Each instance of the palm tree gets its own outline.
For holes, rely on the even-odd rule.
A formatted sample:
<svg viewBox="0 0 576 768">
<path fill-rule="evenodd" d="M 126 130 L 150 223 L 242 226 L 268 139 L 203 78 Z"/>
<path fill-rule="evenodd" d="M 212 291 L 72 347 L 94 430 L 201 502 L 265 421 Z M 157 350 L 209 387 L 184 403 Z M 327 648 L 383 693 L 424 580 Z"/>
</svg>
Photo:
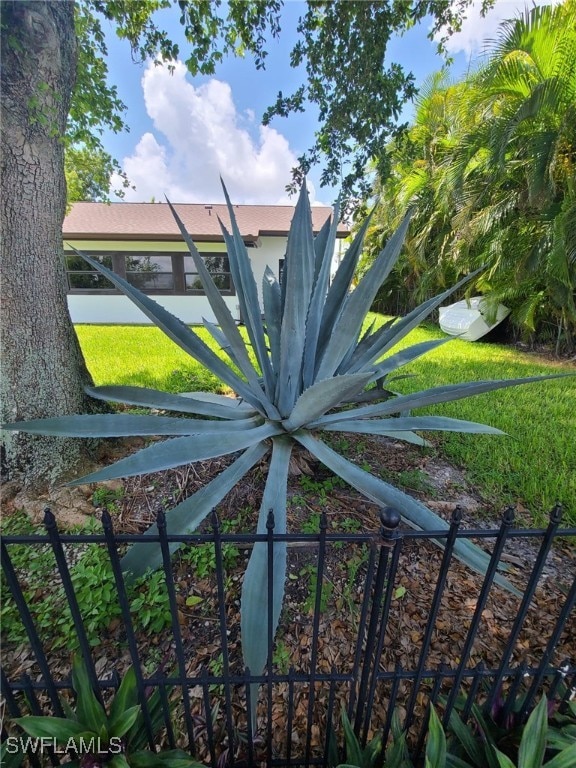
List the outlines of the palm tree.
<svg viewBox="0 0 576 768">
<path fill-rule="evenodd" d="M 495 301 L 504 300 L 514 304 L 516 321 L 533 331 L 545 314 L 554 319 L 559 343 L 562 333 L 570 345 L 576 326 L 574 292 L 576 288 L 576 207 L 575 184 L 576 136 L 576 2 L 570 0 L 563 5 L 532 8 L 521 17 L 503 23 L 486 65 L 474 79 L 468 106 L 476 116 L 476 127 L 462 140 L 454 159 L 454 168 L 460 170 L 461 204 L 455 223 L 469 228 L 473 240 L 476 260 L 489 265 L 489 270 L 480 283 L 485 290 L 489 289 Z"/>
<path fill-rule="evenodd" d="M 571 347 L 576 329 L 575 283 L 576 279 L 576 0 L 569 0 L 561 6 L 535 8 L 516 19 L 504 22 L 483 67 L 456 84 L 451 84 L 442 71 L 431 78 L 420 93 L 414 123 L 403 140 L 389 145 L 391 177 L 379 192 L 382 199 L 367 239 L 374 252 L 398 222 L 401 209 L 412 203 L 416 208 L 405 249 L 396 269 L 396 294 L 403 296 L 402 310 L 432 295 L 474 267 L 485 266 L 486 270 L 468 289 L 485 293 L 495 308 L 501 300 L 512 307 L 515 324 L 531 333 L 554 329 L 558 346 L 563 339 Z M 395 307 L 383 305 L 378 308 L 393 312 Z"/>
</svg>

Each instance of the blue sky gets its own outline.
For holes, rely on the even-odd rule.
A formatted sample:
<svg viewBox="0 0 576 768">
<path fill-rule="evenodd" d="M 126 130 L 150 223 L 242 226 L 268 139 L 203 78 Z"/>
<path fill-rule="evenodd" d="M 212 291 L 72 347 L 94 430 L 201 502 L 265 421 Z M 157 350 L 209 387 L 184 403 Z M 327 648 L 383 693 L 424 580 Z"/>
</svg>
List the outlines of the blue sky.
<svg viewBox="0 0 576 768">
<path fill-rule="evenodd" d="M 311 145 L 317 125 L 317 114 L 312 106 L 302 115 L 274 119 L 270 127 L 261 127 L 260 120 L 265 108 L 273 102 L 279 90 L 290 94 L 302 81 L 303 75 L 289 67 L 289 54 L 295 40 L 296 21 L 306 5 L 298 0 L 285 3 L 280 39 L 269 43 L 266 71 L 257 70 L 250 56 L 243 60 L 228 57 L 217 69 L 213 77 L 190 77 L 182 63 L 178 63 L 174 75 L 150 62 L 133 64 L 128 45 L 116 37 L 111 28 L 108 35 L 110 81 L 117 85 L 120 96 L 127 106 L 126 119 L 131 132 L 104 135 L 105 148 L 116 157 L 137 189 L 127 191 L 125 200 L 136 201 L 163 200 L 166 194 L 173 202 L 218 202 L 222 200 L 218 175 L 223 175 L 235 203 L 291 203 L 284 190 L 297 156 Z M 475 2 L 461 33 L 452 37 L 448 47 L 454 59 L 453 72 L 457 77 L 478 60 L 487 39 L 494 38 L 501 19 L 513 17 L 524 8 L 524 1 L 497 0 L 495 8 L 482 20 Z M 425 22 L 401 37 L 393 38 L 389 45 L 388 61 L 396 61 L 415 74 L 417 84 L 422 84 L 427 76 L 441 67 L 442 59 L 436 54 L 436 44 L 426 37 L 430 25 Z M 313 201 L 331 204 L 338 193 L 319 186 L 320 169 L 314 169 L 309 176 Z M 184 52 L 187 44 L 181 38 L 176 9 L 163 12 L 164 24 Z M 409 119 L 412 108 L 408 106 L 403 117 Z"/>
</svg>

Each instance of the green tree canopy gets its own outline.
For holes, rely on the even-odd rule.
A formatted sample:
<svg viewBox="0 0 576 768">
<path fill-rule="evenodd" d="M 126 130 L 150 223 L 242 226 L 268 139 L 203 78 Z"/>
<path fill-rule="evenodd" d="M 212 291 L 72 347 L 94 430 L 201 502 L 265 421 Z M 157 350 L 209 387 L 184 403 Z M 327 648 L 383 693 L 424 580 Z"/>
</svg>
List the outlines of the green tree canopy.
<svg viewBox="0 0 576 768">
<path fill-rule="evenodd" d="M 570 0 L 561 5 L 536 7 L 516 19 L 503 22 L 485 65 L 458 83 L 449 83 L 441 72 L 420 92 L 415 119 L 404 138 L 390 143 L 387 156 L 393 171 L 386 185 L 379 185 L 382 200 L 368 239 L 372 253 L 397 221 L 406 205 L 413 204 L 417 207 L 404 256 L 397 270 L 396 295 L 380 296 L 384 309 L 409 308 L 474 268 L 487 266 L 469 289 L 487 294 L 495 305 L 501 301 L 513 309 L 513 321 L 526 332 L 544 334 L 552 330 L 569 348 L 576 329 L 576 199 L 575 194 L 576 118 L 576 2 Z"/>
<path fill-rule="evenodd" d="M 405 127 L 397 124 L 402 105 L 416 93 L 414 76 L 386 58 L 387 46 L 392 35 L 402 32 L 429 15 L 434 19 L 431 35 L 444 28 L 451 32 L 460 28 L 462 16 L 473 0 L 430 0 L 413 4 L 400 0 L 361 1 L 317 0 L 305 3 L 298 25 L 298 38 L 286 66 L 304 67 L 307 79 L 291 94 L 280 93 L 263 117 L 265 124 L 277 116 L 303 111 L 310 102 L 319 108 L 319 126 L 313 145 L 299 158 L 291 189 L 295 189 L 313 165 L 323 163 L 322 184 L 341 184 L 344 169 L 343 194 L 348 195 L 359 187 L 367 190 L 365 167 L 375 157 L 381 174 L 386 171 L 385 143 Z M 101 154 L 101 165 L 119 169 L 116 161 L 105 152 L 100 138 L 103 128 L 119 132 L 127 127 L 124 105 L 114 84 L 110 84 L 106 62 L 107 50 L 102 24 L 104 19 L 114 23 L 118 36 L 128 41 L 135 59 L 142 61 L 150 58 L 168 67 L 181 56 L 192 74 L 211 75 L 226 54 L 253 56 L 256 68 L 265 68 L 268 41 L 281 34 L 283 0 L 241 0 L 224 4 L 219 0 L 140 0 L 134 3 L 123 0 L 78 0 L 75 5 L 76 33 L 79 41 L 78 72 L 68 123 L 69 145 Z M 188 49 L 184 54 L 161 25 L 162 10 L 172 8 L 179 13 Z M 483 9 L 493 4 L 493 0 L 482 0 Z"/>
</svg>

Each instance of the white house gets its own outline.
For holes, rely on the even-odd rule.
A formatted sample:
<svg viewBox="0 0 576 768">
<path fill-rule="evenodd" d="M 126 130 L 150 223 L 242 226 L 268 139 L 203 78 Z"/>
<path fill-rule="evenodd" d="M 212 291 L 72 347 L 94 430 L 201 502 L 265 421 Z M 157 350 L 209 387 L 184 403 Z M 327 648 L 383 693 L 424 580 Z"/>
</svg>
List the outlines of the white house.
<svg viewBox="0 0 576 768">
<path fill-rule="evenodd" d="M 203 291 L 191 258 L 167 203 L 109 203 L 80 202 L 74 204 L 65 219 L 63 229 L 64 248 L 69 284 L 68 305 L 73 322 L 80 324 L 145 324 L 151 322 L 129 299 L 115 289 L 112 284 L 73 252 L 73 247 L 92 256 L 141 289 L 186 323 L 201 323 L 203 317 L 211 321 L 215 319 Z M 285 256 L 287 236 L 295 208 L 290 206 L 239 205 L 234 208 L 240 231 L 250 255 L 257 284 L 260 291 L 265 267 L 269 266 L 278 276 Z M 226 206 L 219 204 L 176 204 L 176 209 L 213 275 L 235 319 L 242 321 L 218 219 L 222 220 L 230 232 L 230 222 Z M 318 232 L 332 211 L 326 207 L 312 207 L 313 231 Z M 347 227 L 340 225 L 338 231 L 339 243 L 348 233 Z"/>
</svg>

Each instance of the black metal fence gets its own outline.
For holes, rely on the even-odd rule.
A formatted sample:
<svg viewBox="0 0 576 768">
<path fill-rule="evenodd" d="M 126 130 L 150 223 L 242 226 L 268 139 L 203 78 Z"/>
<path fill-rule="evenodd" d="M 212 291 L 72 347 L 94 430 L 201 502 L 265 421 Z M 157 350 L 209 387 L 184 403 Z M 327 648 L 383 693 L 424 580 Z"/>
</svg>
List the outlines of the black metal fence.
<svg viewBox="0 0 576 768">
<path fill-rule="evenodd" d="M 60 533 L 50 510 L 45 511 L 45 535 L 5 535 L 1 549 L 4 587 L 2 693 L 7 715 L 63 713 L 61 696 L 70 696 L 70 655 L 74 650 L 84 657 L 94 689 L 106 700 L 129 665 L 134 667 L 149 743 L 183 747 L 211 766 L 231 764 L 282 766 L 326 764 L 330 739 L 341 740 L 341 711 L 345 710 L 362 742 L 379 732 L 387 740 L 396 711 L 415 759 L 422 753 L 430 704 L 438 706 L 446 724 L 455 705 L 468 717 L 474 702 L 526 715 L 543 692 L 551 699 L 574 696 L 576 641 L 573 612 L 576 599 L 575 528 L 561 528 L 561 510 L 553 509 L 547 529 L 515 529 L 513 510 L 507 510 L 498 529 L 462 530 L 460 510 L 454 511 L 449 529 L 431 534 L 402 529 L 394 510 L 383 511 L 378 533 L 332 532 L 322 516 L 317 532 L 276 536 L 271 515 L 266 535 L 232 533 L 214 517 L 208 532 L 176 537 L 167 534 L 164 516 L 159 514 L 157 537 L 115 533 L 109 513 L 102 515 L 103 532 L 87 534 Z M 288 542 L 289 564 L 285 603 L 275 641 L 268 625 L 269 663 L 263 675 L 251 674 L 242 667 L 239 628 L 239 597 L 244 563 L 251 546 L 261 540 Z M 160 541 L 164 565 L 152 596 L 145 583 L 134 596 L 121 571 L 121 552 L 135 541 Z M 472 539 L 492 554 L 486 575 L 476 576 L 452 557 L 457 538 Z M 110 588 L 89 587 L 104 606 L 104 619 L 94 620 L 79 572 L 95 573 L 96 554 L 107 561 Z M 30 583 L 31 562 L 40 562 L 41 579 L 60 595 L 46 626 L 44 586 Z M 165 725 L 159 738 L 153 734 L 147 703 L 152 689 L 159 691 Z M 515 595 L 497 585 L 500 560 L 512 562 L 510 577 L 517 591 Z M 259 698 L 256 732 L 247 715 L 254 695 Z M 64 639 L 56 634 L 65 614 L 69 619 Z M 170 556 L 170 544 L 183 543 L 180 553 Z M 443 552 L 429 543 L 430 536 L 443 543 Z"/>
</svg>

